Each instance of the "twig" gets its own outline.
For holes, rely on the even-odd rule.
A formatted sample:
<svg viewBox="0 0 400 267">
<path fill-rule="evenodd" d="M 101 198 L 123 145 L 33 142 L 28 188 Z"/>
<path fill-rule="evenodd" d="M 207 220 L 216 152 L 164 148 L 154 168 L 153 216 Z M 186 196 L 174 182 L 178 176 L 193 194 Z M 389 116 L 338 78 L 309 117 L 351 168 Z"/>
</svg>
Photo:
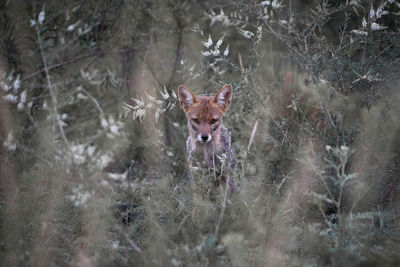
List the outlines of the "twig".
<svg viewBox="0 0 400 267">
<path fill-rule="evenodd" d="M 177 14 L 175 14 L 175 19 L 177 24 L 178 32 L 178 42 L 176 47 L 175 56 L 175 60 L 167 86 L 167 91 L 170 96 L 172 93 L 171 87 L 174 80 L 175 74 L 178 67 L 178 64 L 180 60 L 181 56 L 181 52 L 183 40 L 183 25 L 182 25 L 180 20 L 177 16 Z M 166 115 L 164 118 L 164 124 L 166 141 L 166 145 L 169 146 L 171 145 L 171 133 L 169 121 L 165 119 Z"/>
<path fill-rule="evenodd" d="M 96 54 L 94 59 L 89 62 L 85 68 L 82 69 L 85 71 L 93 64 L 93 63 L 97 61 L 99 57 L 103 55 L 105 50 L 107 49 L 105 48 L 103 49 Z"/>
<path fill-rule="evenodd" d="M 151 66 L 144 60 L 143 61 L 149 70 L 151 74 L 156 81 L 160 87 L 161 88 L 165 87 L 164 86 L 164 85 L 159 79 Z"/>
<path fill-rule="evenodd" d="M 84 92 L 95 104 L 97 108 L 100 112 L 102 117 L 103 115 L 104 117 L 104 113 L 97 100 L 88 92 L 86 90 L 82 88 L 80 88 L 80 91 Z"/>
<path fill-rule="evenodd" d="M 131 240 L 127 234 L 124 234 L 124 236 L 126 239 L 128 243 L 136 252 L 141 253 L 142 253 L 142 249 L 137 245 L 136 244 L 132 239 Z"/>
<path fill-rule="evenodd" d="M 22 81 L 24 81 L 32 78 L 44 72 L 48 73 L 51 70 L 67 65 L 74 63 L 81 60 L 95 56 L 104 52 L 102 51 L 96 51 L 96 52 L 82 56 L 59 63 L 51 66 L 47 66 L 47 65 L 42 69 L 31 74 L 30 74 L 22 79 Z M 41 41 L 39 41 L 41 53 L 43 52 L 42 49 Z M 38 33 L 38 38 L 40 38 L 39 34 Z M 42 57 L 44 58 L 43 54 Z"/>
<path fill-rule="evenodd" d="M 283 136 L 286 138 L 286 134 L 284 133 L 282 128 L 279 124 L 274 118 L 273 116 L 270 116 L 271 119 L 278 128 Z"/>
<path fill-rule="evenodd" d="M 242 73 L 243 75 L 245 71 L 243 64 L 242 57 L 241 58 L 241 53 L 239 53 L 238 56 L 240 67 L 240 69 Z"/>
<path fill-rule="evenodd" d="M 224 199 L 224 200 L 222 204 L 222 209 L 218 219 L 218 221 L 216 225 L 215 232 L 215 237 L 217 240 L 220 227 L 221 224 L 223 219 L 226 207 L 228 191 L 229 183 L 227 178 L 227 180 L 225 184 Z"/>
<path fill-rule="evenodd" d="M 180 232 L 181 227 L 183 226 L 186 221 L 188 217 L 188 215 L 186 215 L 182 220 L 178 227 L 177 232 Z"/>
<path fill-rule="evenodd" d="M 46 75 L 47 81 L 53 104 L 53 109 L 54 115 L 56 120 L 62 137 L 64 141 L 68 147 L 69 143 L 64 131 L 62 123 L 60 119 L 60 116 L 58 112 L 57 105 L 57 99 L 55 95 L 54 89 L 51 82 L 48 66 L 44 53 L 43 44 L 40 35 L 40 31 L 38 26 L 36 26 L 37 35 L 39 46 L 40 52 L 41 54 L 44 67 L 44 71 Z"/>
<path fill-rule="evenodd" d="M 133 181 L 133 170 L 134 160 L 131 160 L 131 161 L 127 177 L 128 187 L 128 203 L 131 204 L 131 198 L 130 200 L 131 194 L 131 181 Z"/>
<path fill-rule="evenodd" d="M 258 126 L 258 124 L 259 120 L 257 119 L 253 127 L 253 128 L 250 138 L 247 150 L 249 151 L 254 139 Z"/>
<path fill-rule="evenodd" d="M 183 36 L 183 32 L 182 34 L 183 27 L 180 22 L 179 19 L 176 19 L 177 23 L 178 33 L 178 41 L 175 53 L 175 59 L 173 67 L 167 86 L 167 90 L 170 95 L 172 92 L 170 88 L 172 85 L 173 80 L 178 66 L 179 61 L 181 57 L 182 42 Z"/>
<path fill-rule="evenodd" d="M 121 52 L 134 50 L 141 47 L 140 45 L 139 47 L 133 48 L 121 49 L 117 51 L 115 51 L 105 52 L 105 49 L 100 50 L 96 50 L 95 52 L 85 55 L 77 57 L 73 59 L 67 60 L 63 62 L 50 66 L 48 66 L 48 71 L 68 65 L 91 57 L 96 56 L 96 61 L 99 56 L 100 56 L 113 53 L 121 53 Z M 30 74 L 22 79 L 21 81 L 24 81 L 32 78 L 44 72 L 47 72 L 44 68 L 40 70 Z"/>
<path fill-rule="evenodd" d="M 367 63 L 367 67 L 368 66 L 371 64 L 385 52 L 395 44 L 395 42 L 393 42 L 384 49 L 377 55 Z"/>
<path fill-rule="evenodd" d="M 228 188 L 230 188 L 229 181 L 230 183 L 230 178 L 228 177 L 226 177 L 224 195 L 224 199 L 222 205 L 222 209 L 217 222 L 215 230 L 215 237 L 217 240 L 220 227 L 221 224 L 225 213 L 226 206 L 228 194 Z M 224 167 L 226 160 L 222 161 L 221 170 L 221 175 L 222 175 Z M 215 165 L 214 168 L 215 170 Z M 217 178 L 216 176 L 215 178 Z"/>
</svg>

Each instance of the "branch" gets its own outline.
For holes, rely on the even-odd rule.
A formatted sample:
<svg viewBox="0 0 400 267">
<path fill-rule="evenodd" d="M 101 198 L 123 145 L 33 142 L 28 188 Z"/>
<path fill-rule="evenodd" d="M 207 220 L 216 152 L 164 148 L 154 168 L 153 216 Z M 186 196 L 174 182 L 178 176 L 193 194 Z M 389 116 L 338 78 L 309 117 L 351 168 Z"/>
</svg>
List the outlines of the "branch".
<svg viewBox="0 0 400 267">
<path fill-rule="evenodd" d="M 46 76 L 49 72 L 49 71 L 54 69 L 59 68 L 63 66 L 71 64 L 81 60 L 86 59 L 91 57 L 100 55 L 104 54 L 103 50 L 101 51 L 97 51 L 92 53 L 62 62 L 48 67 L 46 62 L 44 68 L 36 72 L 30 74 L 22 79 L 22 81 L 24 81 L 32 78 L 44 72 L 46 73 Z M 45 62 L 44 55 L 43 57 L 43 52 L 42 48 L 41 41 L 39 41 L 41 47 L 40 48 L 41 54 L 42 52 L 43 61 Z M 39 38 L 40 38 L 39 34 L 38 37 Z"/>
<path fill-rule="evenodd" d="M 50 78 L 49 70 L 46 59 L 44 54 L 43 45 L 40 35 L 40 31 L 38 26 L 36 26 L 37 35 L 39 46 L 40 51 L 42 58 L 44 67 L 44 71 L 46 74 L 46 76 L 50 93 L 52 98 L 53 104 L 53 109 L 54 115 L 56 120 L 62 137 L 64 141 L 67 145 L 67 147 L 69 143 L 64 131 L 63 126 L 60 120 L 60 118 L 57 107 L 57 101 L 54 90 Z"/>
<path fill-rule="evenodd" d="M 126 239 L 128 243 L 136 252 L 141 253 L 142 253 L 142 251 L 140 247 L 131 239 L 129 237 L 127 234 L 124 234 L 124 236 Z"/>
<path fill-rule="evenodd" d="M 171 96 L 172 92 L 172 88 L 171 90 L 172 83 L 174 80 L 175 74 L 181 57 L 181 53 L 183 37 L 183 27 L 179 19 L 177 14 L 175 14 L 175 19 L 177 24 L 178 32 L 178 42 L 176 47 L 175 56 L 175 60 L 171 74 L 170 78 L 167 85 L 167 91 Z M 166 133 L 166 142 L 167 146 L 171 146 L 171 136 L 170 125 L 167 119 L 165 118 L 168 116 L 164 116 L 164 125 Z"/>
</svg>

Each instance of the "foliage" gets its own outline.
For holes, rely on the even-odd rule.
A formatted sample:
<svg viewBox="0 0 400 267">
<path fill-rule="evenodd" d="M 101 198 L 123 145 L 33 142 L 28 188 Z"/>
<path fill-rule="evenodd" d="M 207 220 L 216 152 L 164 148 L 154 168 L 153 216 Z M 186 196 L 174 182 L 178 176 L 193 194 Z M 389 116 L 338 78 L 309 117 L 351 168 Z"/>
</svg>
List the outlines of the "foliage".
<svg viewBox="0 0 400 267">
<path fill-rule="evenodd" d="M 1 261 L 13 265 L 74 265 L 202 266 L 207 265 L 246 266 L 287 266 L 311 265 L 318 266 L 395 265 L 399 263 L 399 149 L 398 94 L 400 2 L 396 0 L 290 1 L 155 1 L 68 1 L 37 0 L 33 1 L 6 1 L 0 4 L 0 183 Z M 231 193 L 228 184 L 211 189 L 215 173 L 200 168 L 188 170 L 185 153 L 186 121 L 177 104 L 176 89 L 179 83 L 187 85 L 197 93 L 212 94 L 227 82 L 233 85 L 233 101 L 224 123 L 232 132 L 239 165 L 231 177 L 240 189 Z M 193 174 L 199 182 L 193 187 L 187 180 Z"/>
</svg>

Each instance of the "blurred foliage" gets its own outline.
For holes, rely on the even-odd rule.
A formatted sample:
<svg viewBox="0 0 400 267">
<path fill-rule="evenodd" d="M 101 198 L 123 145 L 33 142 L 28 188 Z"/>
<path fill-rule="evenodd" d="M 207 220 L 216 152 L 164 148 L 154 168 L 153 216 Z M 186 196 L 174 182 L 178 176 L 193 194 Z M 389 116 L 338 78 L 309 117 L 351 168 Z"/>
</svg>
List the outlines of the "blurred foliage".
<svg viewBox="0 0 400 267">
<path fill-rule="evenodd" d="M 363 0 L 240 1 L 127 0 L 95 1 L 14 0 L 0 2 L 0 257 L 4 265 L 79 266 L 297 266 L 302 265 L 325 266 L 397 266 L 399 262 L 399 146 L 399 106 L 400 2 L 396 0 L 367 1 Z M 225 125 L 231 130 L 239 163 L 232 177 L 241 189 L 230 194 L 223 186 L 217 188 L 214 198 L 189 185 L 185 150 L 187 133 L 185 117 L 177 104 L 176 89 L 179 84 L 184 84 L 199 94 L 213 94 L 225 83 L 233 84 L 233 102 L 225 118 Z M 200 169 L 196 176 L 207 185 L 211 174 Z"/>
</svg>

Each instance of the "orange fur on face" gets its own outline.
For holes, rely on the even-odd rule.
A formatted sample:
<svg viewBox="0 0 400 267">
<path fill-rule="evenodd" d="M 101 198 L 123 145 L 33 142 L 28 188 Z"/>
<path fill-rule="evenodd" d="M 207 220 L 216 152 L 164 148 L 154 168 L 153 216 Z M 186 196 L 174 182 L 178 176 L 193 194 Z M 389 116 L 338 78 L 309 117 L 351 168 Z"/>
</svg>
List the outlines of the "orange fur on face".
<svg viewBox="0 0 400 267">
<path fill-rule="evenodd" d="M 188 119 L 188 127 L 190 134 L 194 142 L 198 141 L 201 142 L 203 135 L 205 139 L 204 143 L 213 142 L 218 143 L 219 138 L 220 126 L 222 126 L 222 119 L 231 102 L 232 90 L 231 85 L 226 85 L 213 96 L 196 96 L 191 90 L 180 84 L 178 91 L 180 103 Z"/>
<path fill-rule="evenodd" d="M 192 125 L 198 129 L 196 132 L 189 124 L 189 127 L 191 134 L 212 134 L 218 130 L 218 127 L 215 131 L 214 129 L 219 126 L 224 113 L 218 105 L 211 103 L 212 97 L 206 96 L 200 96 L 197 103 L 196 103 L 191 107 L 189 109 L 186 113 L 188 119 L 188 123 Z M 194 118 L 198 120 L 198 123 L 193 122 Z M 213 121 L 216 120 L 216 122 Z"/>
</svg>

